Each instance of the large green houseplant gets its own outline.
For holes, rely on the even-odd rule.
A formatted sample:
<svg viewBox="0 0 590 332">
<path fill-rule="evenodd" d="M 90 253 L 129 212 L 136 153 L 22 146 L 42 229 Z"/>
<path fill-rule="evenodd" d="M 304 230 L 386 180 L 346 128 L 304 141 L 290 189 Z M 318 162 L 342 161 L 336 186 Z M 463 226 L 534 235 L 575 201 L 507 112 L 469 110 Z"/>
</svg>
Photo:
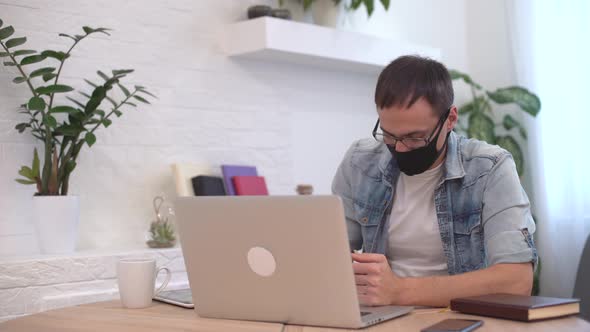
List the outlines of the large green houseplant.
<svg viewBox="0 0 590 332">
<path fill-rule="evenodd" d="M 475 138 L 492 144 L 496 144 L 510 152 L 514 159 L 519 176 L 523 176 L 525 169 L 525 160 L 523 151 L 518 140 L 527 141 L 527 133 L 523 125 L 509 112 L 500 113 L 497 106 L 506 105 L 516 105 L 518 110 L 529 116 L 536 117 L 541 108 L 541 102 L 537 95 L 520 86 L 514 86 L 499 88 L 494 91 L 485 90 L 468 75 L 456 70 L 450 70 L 451 78 L 455 80 L 460 80 L 467 84 L 470 89 L 472 97 L 468 102 L 459 107 L 459 115 L 458 130 L 470 138 Z M 539 292 L 539 277 L 541 269 L 541 259 L 535 272 L 532 294 L 536 296 Z"/>
<path fill-rule="evenodd" d="M 26 120 L 16 125 L 16 129 L 21 133 L 27 131 L 43 145 L 42 158 L 34 148 L 32 164 L 22 167 L 18 173 L 22 178 L 16 179 L 20 184 L 35 185 L 37 190 L 35 197 L 64 197 L 68 194 L 70 178 L 77 165 L 77 161 L 84 146 L 92 146 L 96 141 L 95 132 L 102 127 L 109 127 L 112 123 L 113 116 L 121 117 L 124 107 L 137 107 L 136 102 L 149 103 L 146 98 L 153 95 L 145 87 L 135 86 L 131 89 L 124 86 L 121 81 L 132 73 L 132 69 L 114 70 L 109 74 L 97 71 L 101 80 L 99 84 L 89 79 L 84 80 L 92 92 L 86 93 L 82 88 L 74 95 L 76 88 L 59 82 L 65 64 L 78 44 L 94 34 L 109 35 L 109 29 L 83 27 L 83 34 L 75 35 L 59 34 L 59 36 L 71 40 L 71 46 L 65 51 L 51 50 L 37 51 L 23 47 L 27 41 L 26 37 L 13 37 L 15 31 L 12 26 L 3 27 L 3 22 L 0 18 L 0 56 L 4 65 L 15 69 L 17 76 L 13 79 L 14 83 L 26 86 L 30 92 L 30 98 L 20 106 L 20 112 Z M 50 205 L 62 204 L 55 200 L 45 200 L 41 203 L 34 203 L 46 210 Z M 45 244 L 41 243 L 42 251 L 73 251 L 71 243 L 65 248 L 43 250 Z M 38 211 L 37 215 L 46 219 L 52 214 L 47 211 Z M 43 221 L 38 227 L 52 228 L 51 222 Z M 121 92 L 119 99 L 112 92 L 116 86 Z M 75 208 L 70 214 L 76 216 Z M 59 212 L 55 219 L 60 219 Z"/>
<path fill-rule="evenodd" d="M 454 70 L 450 70 L 451 78 L 455 80 L 461 80 L 469 86 L 472 96 L 470 101 L 459 107 L 459 118 L 458 129 L 470 138 L 475 138 L 492 144 L 496 144 L 506 149 L 513 155 L 519 176 L 523 175 L 525 168 L 524 155 L 517 138 L 516 131 L 521 139 L 526 141 L 527 133 L 523 125 L 510 113 L 500 113 L 497 106 L 510 104 L 516 105 L 518 110 L 534 117 L 539 113 L 541 106 L 538 96 L 519 86 L 511 86 L 490 91 L 484 90 L 482 86 L 472 80 L 467 74 Z"/>
</svg>

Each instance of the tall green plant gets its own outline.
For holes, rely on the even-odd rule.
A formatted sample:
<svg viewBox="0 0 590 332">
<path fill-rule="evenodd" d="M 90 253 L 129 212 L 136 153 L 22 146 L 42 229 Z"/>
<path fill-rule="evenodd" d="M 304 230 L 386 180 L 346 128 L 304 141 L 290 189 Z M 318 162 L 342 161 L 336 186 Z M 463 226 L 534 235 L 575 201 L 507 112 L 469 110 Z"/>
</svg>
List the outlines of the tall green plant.
<svg viewBox="0 0 590 332">
<path fill-rule="evenodd" d="M 519 110 L 536 118 L 541 108 L 540 98 L 521 86 L 512 86 L 491 91 L 484 90 L 482 86 L 472 80 L 467 74 L 454 70 L 450 70 L 451 79 L 464 81 L 470 88 L 472 97 L 470 101 L 459 107 L 459 116 L 458 129 L 464 133 L 470 138 L 474 138 L 485 141 L 491 144 L 497 144 L 511 153 L 515 162 L 518 174 L 522 177 L 525 167 L 524 154 L 518 142 L 513 136 L 516 130 L 523 140 L 527 140 L 527 134 L 523 125 L 510 114 L 504 114 L 500 122 L 497 106 L 510 104 L 517 105 Z M 532 295 L 538 295 L 540 290 L 541 257 L 539 257 L 537 269 L 534 274 L 533 279 Z M 496 129 L 504 128 L 506 135 L 498 135 Z"/>
<path fill-rule="evenodd" d="M 523 140 L 527 140 L 527 134 L 523 125 L 510 114 L 506 114 L 500 119 L 501 115 L 497 112 L 497 106 L 511 104 L 518 106 L 519 110 L 534 117 L 539 113 L 541 106 L 539 98 L 525 88 L 518 86 L 512 86 L 489 91 L 484 89 L 466 74 L 455 70 L 450 70 L 451 80 L 462 80 L 470 87 L 472 98 L 469 102 L 459 107 L 459 118 L 458 129 L 466 134 L 470 138 L 475 138 L 492 144 L 496 144 L 509 151 L 512 155 L 516 164 L 518 174 L 522 176 L 525 168 L 524 154 L 514 134 L 516 130 Z M 499 135 L 496 130 L 502 127 L 506 130 L 506 135 Z"/>
<path fill-rule="evenodd" d="M 111 76 L 97 70 L 98 76 L 104 81 L 98 84 L 86 79 L 85 81 L 93 90 L 91 94 L 80 91 L 82 102 L 67 94 L 68 104 L 58 103 L 55 97 L 75 91 L 73 87 L 59 83 L 60 78 L 64 65 L 77 45 L 91 35 L 98 34 L 110 35 L 107 28 L 97 28 L 83 27 L 84 34 L 76 35 L 60 34 L 58 36 L 72 40 L 72 44 L 66 51 L 46 50 L 39 52 L 35 50 L 21 48 L 27 41 L 26 37 L 12 37 L 16 30 L 11 26 L 3 27 L 3 22 L 0 18 L 0 44 L 3 50 L 0 55 L 4 60 L 2 65 L 16 68 L 18 75 L 12 82 L 16 84 L 26 84 L 32 95 L 28 101 L 20 106 L 20 113 L 28 115 L 28 121 L 17 124 L 15 128 L 21 133 L 29 129 L 35 138 L 43 142 L 43 164 L 42 168 L 38 152 L 34 149 L 32 165 L 22 167 L 18 173 L 23 177 L 15 180 L 22 184 L 37 185 L 37 195 L 67 195 L 70 176 L 77 165 L 76 161 L 84 145 L 91 147 L 96 141 L 95 131 L 100 127 L 109 127 L 112 123 L 112 115 L 120 117 L 124 106 L 138 107 L 133 101 L 149 104 L 147 96 L 156 97 L 140 85 L 130 89 L 121 84 L 121 80 L 134 71 L 132 69 L 120 70 L 112 70 Z M 118 101 L 108 94 L 116 86 L 122 91 L 124 98 Z M 103 101 L 110 103 L 108 110 L 103 106 Z M 27 69 L 36 64 L 34 71 Z"/>
</svg>

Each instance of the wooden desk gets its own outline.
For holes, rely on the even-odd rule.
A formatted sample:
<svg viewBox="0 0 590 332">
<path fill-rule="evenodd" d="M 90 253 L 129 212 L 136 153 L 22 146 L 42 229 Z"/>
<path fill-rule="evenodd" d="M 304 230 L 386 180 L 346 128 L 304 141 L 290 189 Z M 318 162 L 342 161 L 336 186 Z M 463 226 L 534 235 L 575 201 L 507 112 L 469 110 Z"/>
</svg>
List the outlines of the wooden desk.
<svg viewBox="0 0 590 332">
<path fill-rule="evenodd" d="M 148 331 L 227 331 L 294 332 L 347 331 L 342 329 L 335 329 L 267 323 L 199 318 L 192 309 L 185 309 L 165 304 L 154 302 L 151 307 L 144 309 L 126 309 L 121 307 L 119 301 L 114 301 L 84 305 L 45 312 L 5 322 L 0 324 L 0 331 L 21 332 L 93 331 L 100 332 L 112 332 L 119 331 L 130 332 Z M 360 331 L 416 331 L 447 318 L 457 318 L 480 319 L 484 320 L 484 326 L 476 331 L 509 331 L 513 332 L 530 331 L 542 332 L 547 331 L 590 331 L 590 323 L 576 317 L 570 317 L 534 323 L 527 323 L 466 315 L 456 313 L 430 309 L 419 309 L 410 314 Z"/>
<path fill-rule="evenodd" d="M 408 315 L 366 328 L 358 331 L 379 332 L 418 331 L 445 319 L 452 318 L 483 320 L 484 322 L 483 326 L 475 330 L 477 332 L 494 331 L 523 332 L 527 331 L 543 332 L 590 331 L 590 323 L 578 317 L 568 317 L 540 322 L 529 323 L 462 314 L 449 311 L 445 311 L 434 309 L 417 309 Z M 341 332 L 345 330 L 337 329 L 319 328 L 302 326 L 287 325 L 284 332 L 313 332 L 326 331 Z"/>
</svg>

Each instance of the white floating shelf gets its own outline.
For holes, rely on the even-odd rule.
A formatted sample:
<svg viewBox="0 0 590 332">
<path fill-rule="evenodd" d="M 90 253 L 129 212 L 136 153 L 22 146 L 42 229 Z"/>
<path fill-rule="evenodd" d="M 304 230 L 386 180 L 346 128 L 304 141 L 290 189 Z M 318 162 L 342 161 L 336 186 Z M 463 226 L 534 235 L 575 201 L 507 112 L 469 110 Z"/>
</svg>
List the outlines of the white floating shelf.
<svg viewBox="0 0 590 332">
<path fill-rule="evenodd" d="M 256 59 L 270 61 L 285 61 L 289 62 L 357 72 L 374 73 L 379 71 L 398 56 L 410 54 L 417 54 L 435 59 L 440 59 L 441 55 L 440 49 L 391 40 L 356 32 L 334 29 L 303 23 L 269 17 L 262 17 L 232 24 L 226 27 L 223 36 L 223 42 L 226 54 L 233 57 Z"/>
</svg>

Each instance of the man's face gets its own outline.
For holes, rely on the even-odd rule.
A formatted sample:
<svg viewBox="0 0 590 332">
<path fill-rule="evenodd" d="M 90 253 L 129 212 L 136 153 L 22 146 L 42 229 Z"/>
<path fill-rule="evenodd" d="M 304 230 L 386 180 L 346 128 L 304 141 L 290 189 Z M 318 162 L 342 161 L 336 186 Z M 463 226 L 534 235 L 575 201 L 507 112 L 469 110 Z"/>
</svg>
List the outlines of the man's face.
<svg viewBox="0 0 590 332">
<path fill-rule="evenodd" d="M 423 98 L 419 98 L 409 109 L 402 106 L 393 106 L 388 108 L 384 108 L 378 111 L 381 130 L 398 138 L 412 137 L 413 138 L 434 138 L 436 134 L 435 130 L 439 124 L 442 110 L 435 111 L 429 103 Z M 449 114 L 448 118 L 444 120 L 437 143 L 437 151 L 443 147 L 447 133 L 452 130 L 457 120 L 457 109 L 453 106 Z M 396 143 L 396 151 L 401 152 L 405 152 L 411 150 L 401 143 Z"/>
</svg>

